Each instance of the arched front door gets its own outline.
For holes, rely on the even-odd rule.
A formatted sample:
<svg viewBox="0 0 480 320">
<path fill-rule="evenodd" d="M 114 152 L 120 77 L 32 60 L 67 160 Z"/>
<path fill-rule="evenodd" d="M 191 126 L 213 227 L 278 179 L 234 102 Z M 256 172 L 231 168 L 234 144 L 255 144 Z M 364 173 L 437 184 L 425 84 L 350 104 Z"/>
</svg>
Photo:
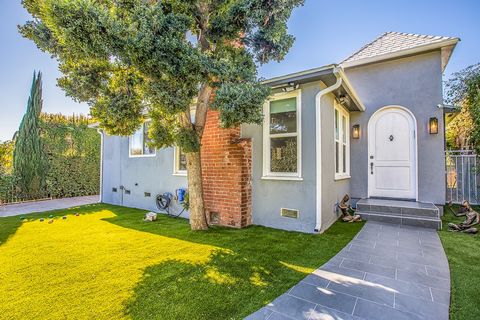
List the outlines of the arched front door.
<svg viewBox="0 0 480 320">
<path fill-rule="evenodd" d="M 417 199 L 417 164 L 416 121 L 413 115 L 408 109 L 397 106 L 390 106 L 380 109 L 371 116 L 368 125 L 368 193 L 369 197 L 380 197 L 410 199 Z"/>
</svg>

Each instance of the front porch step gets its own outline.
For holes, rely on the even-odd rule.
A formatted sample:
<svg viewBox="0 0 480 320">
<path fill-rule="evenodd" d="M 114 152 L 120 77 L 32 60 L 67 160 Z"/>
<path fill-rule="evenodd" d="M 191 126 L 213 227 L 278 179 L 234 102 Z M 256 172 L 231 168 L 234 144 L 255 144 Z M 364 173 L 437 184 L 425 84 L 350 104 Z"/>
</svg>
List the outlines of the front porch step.
<svg viewBox="0 0 480 320">
<path fill-rule="evenodd" d="M 357 212 L 364 220 L 376 221 L 409 226 L 413 226 L 429 228 L 440 230 L 442 226 L 439 210 L 434 204 L 410 201 L 378 199 L 362 199 L 358 201 L 356 206 Z"/>
<path fill-rule="evenodd" d="M 408 215 L 422 217 L 439 218 L 439 209 L 434 204 L 430 203 L 419 202 L 409 201 L 393 200 L 375 199 L 362 199 L 357 202 L 356 207 L 358 211 L 365 212 L 371 212 L 390 213 L 404 215 Z"/>
<path fill-rule="evenodd" d="M 357 211 L 356 214 L 359 214 L 363 220 L 372 221 L 382 222 L 402 225 L 409 226 L 422 227 L 432 229 L 441 230 L 442 226 L 442 221 L 438 218 L 432 218 L 426 217 L 405 215 L 399 214 L 388 213 L 374 212 L 367 212 Z"/>
</svg>

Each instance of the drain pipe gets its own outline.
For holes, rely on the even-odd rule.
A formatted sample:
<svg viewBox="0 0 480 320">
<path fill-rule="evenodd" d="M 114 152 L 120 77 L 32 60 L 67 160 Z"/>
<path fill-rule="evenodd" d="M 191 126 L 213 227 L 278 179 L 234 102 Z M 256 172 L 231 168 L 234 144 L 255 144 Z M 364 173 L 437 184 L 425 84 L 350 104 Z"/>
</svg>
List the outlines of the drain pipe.
<svg viewBox="0 0 480 320">
<path fill-rule="evenodd" d="M 315 99 L 316 135 L 316 202 L 316 226 L 314 230 L 316 232 L 320 232 L 322 225 L 322 201 L 322 170 L 321 166 L 322 162 L 321 137 L 321 100 L 323 96 L 337 89 L 342 85 L 341 68 L 335 67 L 333 72 L 337 80 L 336 83 L 319 91 L 316 96 Z"/>
</svg>

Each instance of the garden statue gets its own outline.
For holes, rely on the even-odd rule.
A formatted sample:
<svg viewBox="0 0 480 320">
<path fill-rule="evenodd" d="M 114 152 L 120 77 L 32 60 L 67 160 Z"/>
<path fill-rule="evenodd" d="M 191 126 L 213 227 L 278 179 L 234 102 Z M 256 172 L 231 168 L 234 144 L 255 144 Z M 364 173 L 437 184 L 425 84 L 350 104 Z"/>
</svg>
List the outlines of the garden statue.
<svg viewBox="0 0 480 320">
<path fill-rule="evenodd" d="M 466 219 L 462 222 L 458 224 L 450 223 L 448 225 L 450 231 L 460 232 L 474 234 L 479 231 L 474 226 L 480 223 L 480 215 L 477 211 L 473 210 L 468 201 L 465 200 L 462 204 L 457 213 L 451 210 L 453 214 L 457 217 L 466 216 Z"/>
<path fill-rule="evenodd" d="M 342 213 L 342 221 L 347 222 L 357 222 L 362 221 L 360 215 L 356 214 L 355 213 L 354 208 L 353 210 L 351 206 L 346 203 L 351 199 L 347 193 L 342 199 L 339 205 L 339 207 Z"/>
</svg>

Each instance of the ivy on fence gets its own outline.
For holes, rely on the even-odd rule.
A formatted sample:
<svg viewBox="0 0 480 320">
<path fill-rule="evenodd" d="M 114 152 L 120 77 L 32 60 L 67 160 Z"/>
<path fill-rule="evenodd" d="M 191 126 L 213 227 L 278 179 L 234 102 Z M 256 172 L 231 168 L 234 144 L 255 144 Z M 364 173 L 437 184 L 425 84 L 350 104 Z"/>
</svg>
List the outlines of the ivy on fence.
<svg viewBox="0 0 480 320">
<path fill-rule="evenodd" d="M 41 114 L 41 135 L 47 158 L 46 186 L 42 198 L 58 198 L 80 196 L 98 194 L 99 190 L 100 146 L 100 136 L 95 129 L 89 128 L 90 119 L 81 115 L 66 116 L 59 114 Z M 0 202 L 12 202 L 30 199 L 20 199 L 16 191 L 15 177 L 8 173 L 0 174 Z"/>
</svg>

